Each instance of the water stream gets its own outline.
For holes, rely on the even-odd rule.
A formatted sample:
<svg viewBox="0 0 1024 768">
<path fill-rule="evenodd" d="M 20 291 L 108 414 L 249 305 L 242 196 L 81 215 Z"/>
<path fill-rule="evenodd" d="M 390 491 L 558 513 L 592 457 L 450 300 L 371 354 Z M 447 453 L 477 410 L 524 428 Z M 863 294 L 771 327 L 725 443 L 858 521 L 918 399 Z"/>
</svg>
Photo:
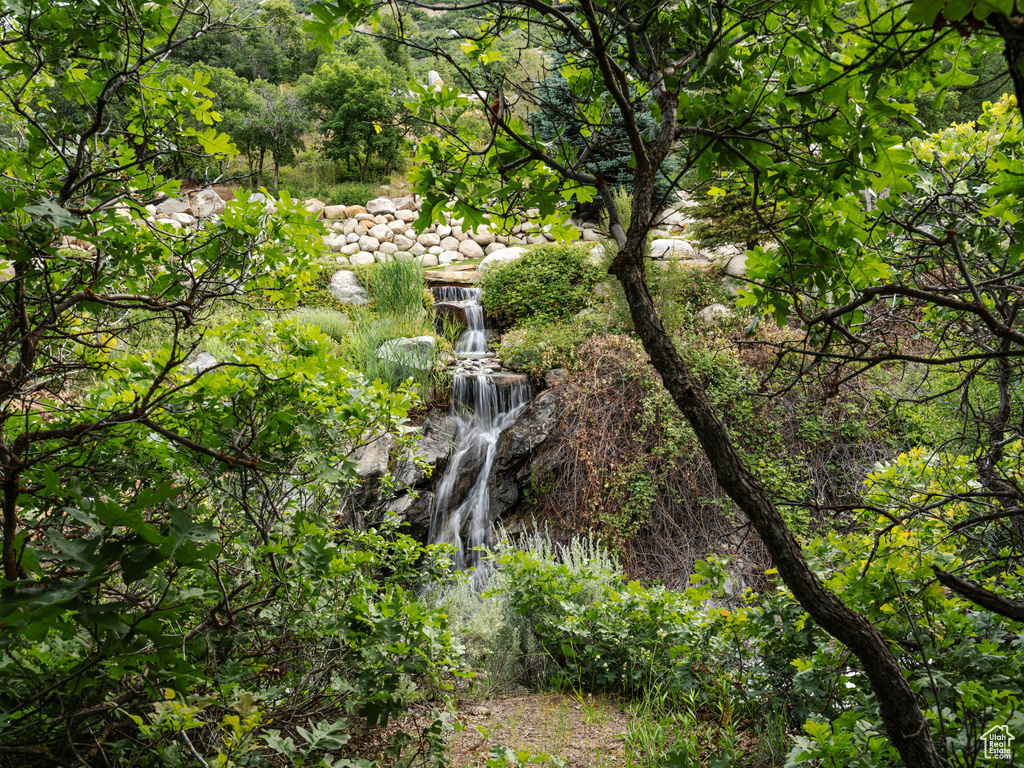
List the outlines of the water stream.
<svg viewBox="0 0 1024 768">
<path fill-rule="evenodd" d="M 474 548 L 490 543 L 493 525 L 490 513 L 490 496 L 489 479 L 495 458 L 499 436 L 530 399 L 530 390 L 525 381 L 497 370 L 495 356 L 488 352 L 479 289 L 458 287 L 434 288 L 435 300 L 456 303 L 465 309 L 467 328 L 455 345 L 456 354 L 462 359 L 475 361 L 473 369 L 462 366 L 453 373 L 450 412 L 457 427 L 454 450 L 445 472 L 436 485 L 429 537 L 429 543 L 448 543 L 455 546 L 454 565 L 460 570 L 477 566 L 478 554 Z M 477 581 L 482 581 L 483 575 L 478 570 Z"/>
</svg>

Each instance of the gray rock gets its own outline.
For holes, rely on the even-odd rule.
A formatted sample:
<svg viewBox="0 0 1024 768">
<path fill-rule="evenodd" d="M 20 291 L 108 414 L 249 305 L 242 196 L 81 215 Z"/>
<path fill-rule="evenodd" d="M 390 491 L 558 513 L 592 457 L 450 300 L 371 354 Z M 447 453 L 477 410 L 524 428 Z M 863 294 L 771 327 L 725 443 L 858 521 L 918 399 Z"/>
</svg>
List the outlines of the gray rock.
<svg viewBox="0 0 1024 768">
<path fill-rule="evenodd" d="M 190 206 L 188 202 L 175 198 L 168 198 L 156 206 L 155 211 L 155 215 L 169 216 L 175 213 L 185 213 L 190 212 Z"/>
<path fill-rule="evenodd" d="M 445 250 L 437 255 L 439 264 L 446 265 L 463 260 L 463 256 L 458 251 L 452 250 Z"/>
<path fill-rule="evenodd" d="M 724 273 L 729 276 L 742 279 L 746 277 L 746 266 L 747 256 L 745 252 L 731 257 L 728 261 L 723 269 Z"/>
<path fill-rule="evenodd" d="M 373 252 L 379 248 L 380 242 L 379 240 L 369 235 L 364 235 L 358 239 L 359 246 L 362 251 Z"/>
<path fill-rule="evenodd" d="M 396 219 L 404 222 L 410 224 L 416 220 L 417 216 L 416 212 L 414 210 L 404 209 L 399 209 L 396 215 Z"/>
<path fill-rule="evenodd" d="M 181 212 L 170 214 L 170 219 L 179 223 L 187 227 L 194 226 L 196 223 L 196 219 L 188 213 Z"/>
<path fill-rule="evenodd" d="M 376 259 L 373 253 L 362 250 L 349 257 L 350 263 L 353 265 L 365 265 L 374 263 Z"/>
<path fill-rule="evenodd" d="M 477 231 L 470 233 L 471 238 L 479 245 L 483 248 L 495 243 L 495 236 L 489 229 L 480 228 Z"/>
<path fill-rule="evenodd" d="M 417 439 L 412 451 L 410 459 L 402 462 L 398 466 L 395 473 L 396 485 L 400 487 L 418 487 L 430 476 L 435 475 L 439 464 L 443 469 L 443 463 L 447 460 L 450 450 L 447 444 L 443 445 L 436 437 L 426 434 Z M 429 470 L 424 470 L 423 465 L 428 466 Z"/>
<path fill-rule="evenodd" d="M 436 233 L 427 232 L 422 234 L 417 238 L 417 242 L 425 247 L 429 248 L 435 246 L 440 246 L 441 242 L 440 236 Z"/>
<path fill-rule="evenodd" d="M 424 255 L 416 256 L 424 267 L 434 267 L 439 265 L 438 259 L 435 255 L 431 254 L 426 254 Z"/>
<path fill-rule="evenodd" d="M 696 255 L 696 251 L 692 244 L 685 240 L 681 239 L 657 239 L 652 241 L 651 246 L 651 256 L 654 258 L 692 258 Z"/>
<path fill-rule="evenodd" d="M 366 209 L 369 214 L 376 215 L 389 214 L 393 216 L 397 213 L 397 209 L 394 203 L 391 199 L 384 197 L 380 197 L 367 202 Z"/>
<path fill-rule="evenodd" d="M 199 353 L 192 362 L 188 364 L 187 369 L 192 376 L 203 372 L 217 365 L 219 361 L 211 353 L 203 351 Z"/>
<path fill-rule="evenodd" d="M 326 236 L 323 241 L 325 246 L 333 252 L 340 252 L 346 245 L 346 239 L 344 235 L 338 234 Z"/>
<path fill-rule="evenodd" d="M 458 247 L 458 252 L 462 254 L 466 259 L 482 259 L 486 256 L 483 249 L 478 243 L 471 239 L 466 239 L 461 242 Z"/>
<path fill-rule="evenodd" d="M 367 235 L 379 241 L 380 243 L 389 242 L 394 238 L 394 232 L 385 224 L 377 224 L 369 229 Z"/>
<path fill-rule="evenodd" d="M 384 434 L 355 449 L 352 455 L 352 459 L 357 462 L 356 476 L 362 483 L 381 479 L 387 472 L 391 452 L 396 445 L 395 437 L 389 433 Z"/>
<path fill-rule="evenodd" d="M 380 345 L 375 352 L 375 357 L 379 360 L 391 363 L 413 373 L 425 372 L 430 370 L 433 366 L 436 341 L 433 336 L 422 336 L 418 337 L 404 337 L 387 341 Z"/>
<path fill-rule="evenodd" d="M 503 250 L 506 246 L 500 242 L 495 242 L 485 247 L 484 251 L 487 256 L 497 251 Z"/>
<path fill-rule="evenodd" d="M 410 251 L 418 243 L 402 234 L 396 234 L 394 238 L 393 242 L 398 249 L 402 251 Z"/>
<path fill-rule="evenodd" d="M 359 248 L 358 243 L 348 243 L 340 249 L 340 253 L 346 256 L 352 256 L 359 252 Z"/>
<path fill-rule="evenodd" d="M 190 208 L 192 215 L 198 218 L 202 218 L 223 213 L 226 208 L 226 204 L 214 190 L 210 189 L 204 189 L 192 195 L 190 202 Z"/>
<path fill-rule="evenodd" d="M 415 212 L 417 208 L 415 200 L 411 197 L 402 197 L 391 200 L 400 215 L 404 211 Z M 399 214 L 398 218 L 402 218 Z"/>
<path fill-rule="evenodd" d="M 368 296 L 364 288 L 360 286 L 355 273 L 349 270 L 339 270 L 332 277 L 328 287 L 329 292 L 340 302 L 361 305 L 367 303 Z"/>
<path fill-rule="evenodd" d="M 399 251 L 399 249 L 397 245 L 391 242 L 381 242 L 377 250 L 377 254 L 392 255 Z"/>
<path fill-rule="evenodd" d="M 420 256 L 427 253 L 427 249 L 420 243 L 417 242 L 407 249 L 409 252 L 415 256 Z"/>
<path fill-rule="evenodd" d="M 503 515 L 519 501 L 530 484 L 534 471 L 534 455 L 551 434 L 560 414 L 561 402 L 558 389 L 548 389 L 534 397 L 508 428 L 502 432 L 497 445 L 497 454 L 491 473 L 491 513 L 496 517 Z"/>
<path fill-rule="evenodd" d="M 461 302 L 436 302 L 432 305 L 435 315 L 439 318 L 448 318 L 464 325 L 467 325 L 466 308 Z"/>
<path fill-rule="evenodd" d="M 509 263 L 518 259 L 526 252 L 522 247 L 509 247 L 497 250 L 486 256 L 479 266 L 478 271 L 482 273 L 496 266 Z"/>
</svg>

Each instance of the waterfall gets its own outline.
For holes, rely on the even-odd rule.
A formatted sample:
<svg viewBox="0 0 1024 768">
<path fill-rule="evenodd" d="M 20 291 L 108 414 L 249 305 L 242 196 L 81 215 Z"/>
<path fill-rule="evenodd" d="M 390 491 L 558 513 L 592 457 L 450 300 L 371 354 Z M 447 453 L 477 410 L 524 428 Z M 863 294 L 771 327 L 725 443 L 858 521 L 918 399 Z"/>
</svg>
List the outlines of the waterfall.
<svg viewBox="0 0 1024 768">
<path fill-rule="evenodd" d="M 455 345 L 456 354 L 462 359 L 460 367 L 452 376 L 450 414 L 457 427 L 453 454 L 435 490 L 428 543 L 447 543 L 455 546 L 454 564 L 459 570 L 477 566 L 478 557 L 473 548 L 490 543 L 493 524 L 490 515 L 490 497 L 489 478 L 496 455 L 499 436 L 530 399 L 530 391 L 525 379 L 501 372 L 493 354 L 487 351 L 483 311 L 480 301 L 480 290 L 476 288 L 446 287 L 433 289 L 437 301 L 457 303 L 466 310 L 467 328 Z M 479 571 L 477 581 L 483 581 Z"/>
<path fill-rule="evenodd" d="M 467 329 L 460 337 L 455 346 L 455 352 L 460 355 L 471 356 L 484 356 L 487 352 L 483 308 L 480 302 L 481 292 L 480 288 L 457 286 L 445 286 L 432 289 L 436 301 L 459 305 L 465 312 Z"/>
</svg>

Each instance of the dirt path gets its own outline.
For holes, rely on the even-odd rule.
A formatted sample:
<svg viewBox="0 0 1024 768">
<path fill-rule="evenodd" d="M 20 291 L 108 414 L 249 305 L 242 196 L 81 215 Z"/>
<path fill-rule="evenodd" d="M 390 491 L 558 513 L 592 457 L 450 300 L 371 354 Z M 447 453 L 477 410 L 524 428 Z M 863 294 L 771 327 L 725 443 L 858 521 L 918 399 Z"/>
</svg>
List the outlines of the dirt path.
<svg viewBox="0 0 1024 768">
<path fill-rule="evenodd" d="M 610 698 L 585 696 L 583 700 L 559 694 L 532 694 L 503 699 L 495 699 L 459 706 L 457 720 L 465 729 L 454 734 L 450 741 L 452 768 L 474 768 L 485 765 L 489 750 L 496 745 L 559 757 L 564 760 L 566 768 L 595 768 L 599 766 L 618 766 L 622 764 L 624 752 L 623 735 L 627 732 L 628 718 Z"/>
</svg>

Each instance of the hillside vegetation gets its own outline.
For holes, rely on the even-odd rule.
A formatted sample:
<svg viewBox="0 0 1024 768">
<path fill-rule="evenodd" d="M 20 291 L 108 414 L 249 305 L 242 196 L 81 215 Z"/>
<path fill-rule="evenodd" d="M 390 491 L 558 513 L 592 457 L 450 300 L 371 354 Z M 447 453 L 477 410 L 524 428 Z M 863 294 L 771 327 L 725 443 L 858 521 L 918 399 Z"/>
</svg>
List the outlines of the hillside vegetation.
<svg viewBox="0 0 1024 768">
<path fill-rule="evenodd" d="M 783 4 L 487 3 L 430 8 L 368 2 L 114 0 L 92 3 L 0 2 L 0 766 L 170 768 L 644 766 L 997 766 L 1024 762 L 1024 413 L 1021 324 L 1024 171 L 1019 32 L 1016 6 Z M 352 205 L 414 192 L 417 226 L 518 235 L 532 243 L 485 269 L 479 281 L 502 364 L 559 397 L 542 469 L 531 476 L 525 504 L 481 555 L 486 579 L 452 570 L 452 547 L 415 540 L 397 515 L 364 516 L 355 499 L 392 493 L 401 475 L 430 471 L 416 447 L 422 421 L 448 406 L 448 360 L 461 327 L 435 313 L 420 256 L 383 253 L 353 270 L 324 244 L 323 204 Z M 214 184 L 232 199 L 212 213 L 157 218 L 154 205 Z M 569 724 L 549 740 L 512 721 L 530 701 Z M 380 354 L 395 339 L 421 339 L 433 351 L 417 365 Z M 381 472 L 369 478 L 366 457 L 386 445 Z M 339 299 L 338 274 L 361 299 Z"/>
</svg>

